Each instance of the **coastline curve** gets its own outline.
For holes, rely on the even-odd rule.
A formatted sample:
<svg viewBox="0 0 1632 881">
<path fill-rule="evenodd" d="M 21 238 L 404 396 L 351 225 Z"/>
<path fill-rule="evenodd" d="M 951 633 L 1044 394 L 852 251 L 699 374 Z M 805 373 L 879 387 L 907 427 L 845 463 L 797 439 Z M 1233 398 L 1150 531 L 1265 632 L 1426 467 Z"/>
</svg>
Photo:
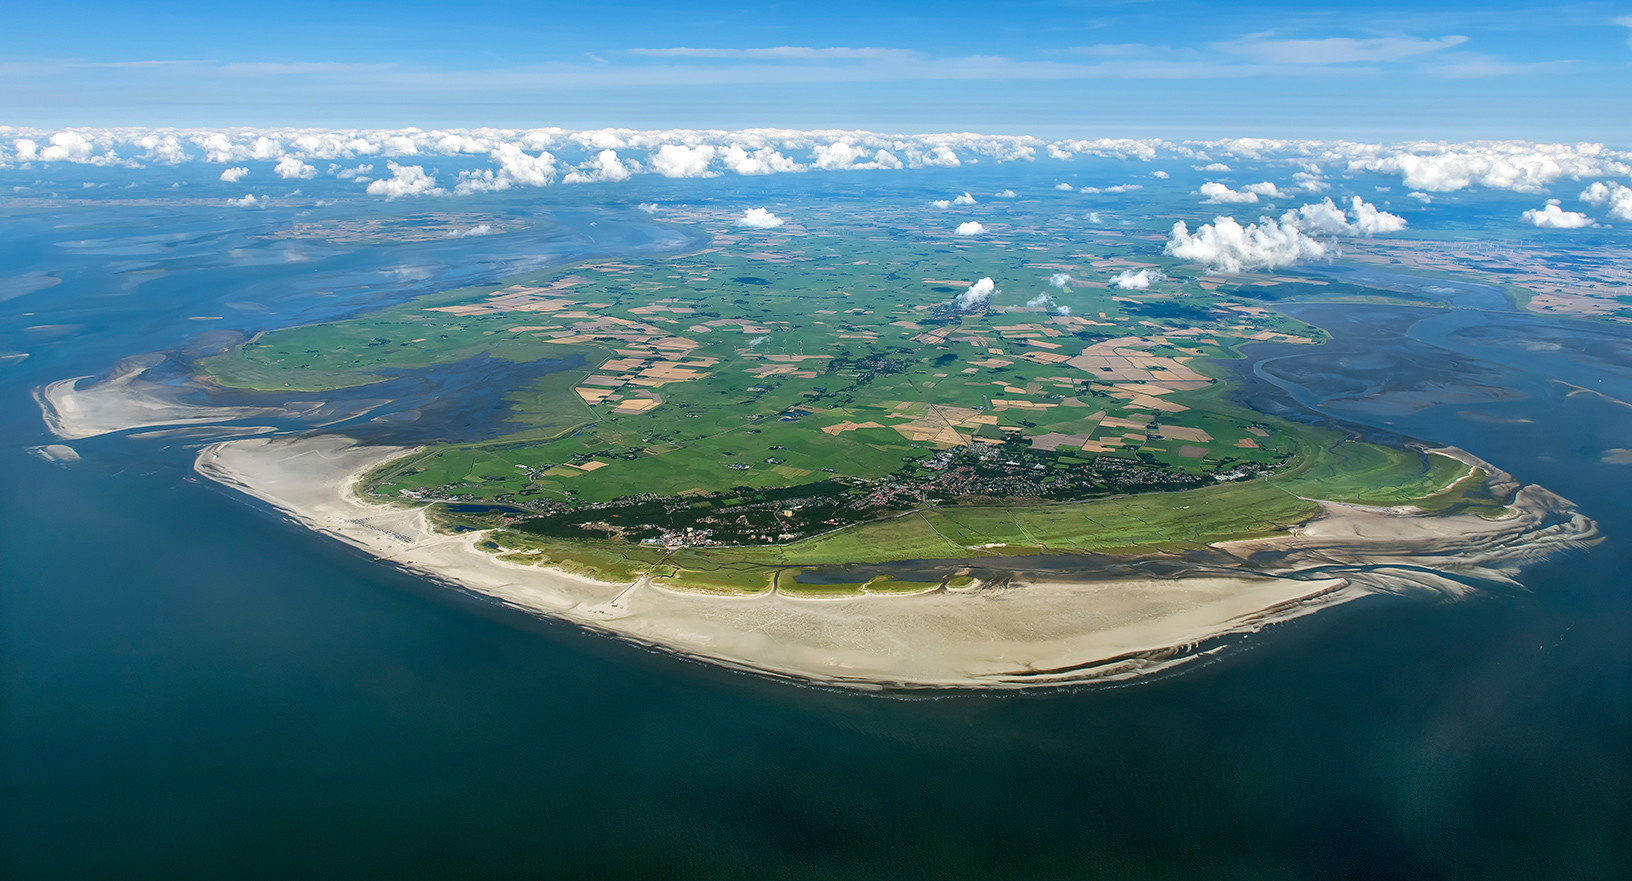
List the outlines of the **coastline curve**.
<svg viewBox="0 0 1632 881">
<path fill-rule="evenodd" d="M 429 527 L 423 508 L 364 502 L 353 490 L 361 475 L 411 449 L 362 445 L 340 434 L 318 435 L 230 440 L 203 447 L 194 465 L 200 475 L 265 502 L 295 522 L 413 572 L 487 597 L 528 613 L 566 621 L 638 644 L 726 667 L 813 684 L 870 690 L 1017 689 L 1112 682 L 1146 676 L 1215 654 L 1241 636 L 1335 605 L 1378 594 L 1471 595 L 1479 583 L 1513 584 L 1523 566 L 1597 540 L 1597 525 L 1566 500 L 1538 486 L 1520 484 L 1501 470 L 1460 450 L 1435 449 L 1483 469 L 1511 499 L 1506 516 L 1443 515 L 1322 502 L 1320 514 L 1282 535 L 1213 544 L 1240 565 L 1197 564 L 1176 578 L 1020 576 L 970 589 L 834 598 L 793 597 L 773 591 L 754 596 L 722 596 L 658 586 L 645 575 L 629 583 L 600 582 L 562 571 L 501 560 L 477 547 L 485 533 L 440 534 Z"/>
</svg>

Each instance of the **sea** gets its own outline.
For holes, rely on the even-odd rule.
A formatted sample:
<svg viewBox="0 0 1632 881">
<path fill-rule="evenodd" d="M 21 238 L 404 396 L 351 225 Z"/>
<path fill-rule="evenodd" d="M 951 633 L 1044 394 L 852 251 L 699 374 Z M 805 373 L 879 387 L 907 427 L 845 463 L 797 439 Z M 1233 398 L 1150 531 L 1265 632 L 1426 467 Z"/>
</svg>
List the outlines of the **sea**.
<svg viewBox="0 0 1632 881">
<path fill-rule="evenodd" d="M 659 183 L 614 205 L 517 197 L 493 205 L 550 223 L 508 235 L 374 246 L 272 237 L 293 208 L 248 212 L 138 191 L 119 201 L 0 203 L 0 278 L 53 274 L 61 284 L 0 286 L 0 352 L 28 355 L 0 363 L 0 870 L 6 879 L 575 878 L 773 879 L 1629 879 L 1632 864 L 1632 452 L 1632 334 L 1606 325 L 1514 311 L 1498 289 L 1341 262 L 1299 270 L 1313 277 L 1413 291 L 1452 307 L 1306 301 L 1275 306 L 1332 334 L 1325 347 L 1256 345 L 1236 364 L 1242 398 L 1272 413 L 1348 426 L 1359 433 L 1456 445 L 1573 500 L 1602 525 L 1603 544 L 1534 565 L 1518 587 L 1492 586 L 1465 600 L 1378 596 L 1274 626 L 1205 661 L 1138 683 L 1023 693 L 856 693 L 778 682 L 642 649 L 431 584 L 295 525 L 190 470 L 201 437 L 109 435 L 70 442 L 79 460 L 51 462 L 33 449 L 52 442 L 34 395 L 45 382 L 104 372 L 129 355 L 164 351 L 174 363 L 261 330 L 344 315 L 415 295 L 589 256 L 662 253 L 691 246 L 687 234 L 635 211 L 634 202 L 697 196 Z M 361 213 L 411 210 L 399 204 L 341 208 Z"/>
</svg>

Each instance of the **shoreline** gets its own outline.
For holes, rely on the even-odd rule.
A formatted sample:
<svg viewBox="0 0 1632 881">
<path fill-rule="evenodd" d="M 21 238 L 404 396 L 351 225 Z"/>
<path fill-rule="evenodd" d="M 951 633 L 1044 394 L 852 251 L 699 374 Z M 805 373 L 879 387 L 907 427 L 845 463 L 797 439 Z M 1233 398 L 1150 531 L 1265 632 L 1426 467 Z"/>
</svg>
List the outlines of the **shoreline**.
<svg viewBox="0 0 1632 881">
<path fill-rule="evenodd" d="M 1521 486 L 1507 474 L 1459 450 L 1440 450 L 1488 470 L 1492 480 L 1513 491 L 1510 515 L 1493 521 L 1471 515 L 1431 515 L 1321 503 L 1322 514 L 1282 535 L 1212 544 L 1242 562 L 1239 567 L 1198 566 L 1176 578 L 1114 579 L 1014 577 L 965 589 L 836 598 L 788 596 L 775 591 L 751 596 L 727 596 L 659 587 L 644 576 L 632 583 L 600 582 L 552 569 L 506 562 L 475 547 L 485 533 L 439 534 L 429 530 L 422 507 L 407 508 L 364 502 L 351 491 L 362 474 L 409 448 L 361 445 L 340 434 L 231 440 L 203 447 L 194 463 L 198 474 L 267 503 L 295 522 L 421 575 L 471 591 L 532 614 L 559 619 L 641 645 L 735 669 L 820 685 L 868 689 L 1013 689 L 1123 680 L 1156 673 L 1216 652 L 1230 639 L 1325 608 L 1380 593 L 1432 593 L 1458 597 L 1475 591 L 1459 578 L 1512 584 L 1521 566 L 1596 540 L 1596 525 L 1567 501 L 1537 486 Z"/>
</svg>

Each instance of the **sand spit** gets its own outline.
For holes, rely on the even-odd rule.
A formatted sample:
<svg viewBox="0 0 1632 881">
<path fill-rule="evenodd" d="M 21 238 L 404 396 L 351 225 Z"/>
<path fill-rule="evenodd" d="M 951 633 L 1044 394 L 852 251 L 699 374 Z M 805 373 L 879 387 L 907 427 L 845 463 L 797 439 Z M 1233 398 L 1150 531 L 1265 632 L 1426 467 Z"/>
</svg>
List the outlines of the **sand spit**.
<svg viewBox="0 0 1632 881">
<path fill-rule="evenodd" d="M 1432 591 L 1455 595 L 1468 590 L 1465 579 L 1510 580 L 1525 563 L 1596 538 L 1596 526 L 1560 497 L 1534 486 L 1514 487 L 1512 515 L 1497 521 L 1470 516 L 1436 516 L 1334 505 L 1290 536 L 1220 544 L 1241 566 L 1201 566 L 1178 579 L 1026 580 L 906 596 L 806 599 L 777 594 L 740 598 L 672 591 L 646 582 L 610 585 L 546 569 L 505 563 L 475 548 L 480 534 L 445 536 L 429 531 L 422 510 L 365 503 L 351 491 L 360 474 L 407 451 L 401 448 L 360 446 L 344 436 L 228 440 L 202 449 L 195 466 L 201 474 L 272 504 L 297 522 L 411 570 L 464 587 L 533 613 L 570 621 L 629 640 L 736 668 L 812 682 L 863 688 L 1018 688 L 1131 678 L 1211 653 L 1224 638 L 1377 592 Z"/>
<path fill-rule="evenodd" d="M 49 429 L 59 437 L 72 440 L 135 428 L 205 424 L 240 419 L 291 415 L 290 411 L 280 408 L 234 407 L 210 407 L 182 402 L 184 388 L 143 380 L 142 375 L 165 360 L 163 355 L 153 354 L 124 359 L 101 381 L 82 387 L 81 383 L 91 377 L 83 376 L 53 382 L 36 391 L 35 395 Z"/>
</svg>

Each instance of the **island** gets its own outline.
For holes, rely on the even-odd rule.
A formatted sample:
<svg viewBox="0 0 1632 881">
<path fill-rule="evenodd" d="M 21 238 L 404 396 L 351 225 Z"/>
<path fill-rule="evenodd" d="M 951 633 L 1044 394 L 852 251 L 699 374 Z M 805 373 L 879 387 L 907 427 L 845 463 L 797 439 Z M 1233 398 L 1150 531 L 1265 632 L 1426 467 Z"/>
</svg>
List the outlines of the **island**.
<svg viewBox="0 0 1632 881">
<path fill-rule="evenodd" d="M 214 409 L 176 401 L 174 387 L 142 381 L 153 360 L 133 362 L 98 384 L 68 379 L 41 392 L 48 419 L 64 438 L 105 430 L 89 414 L 155 414 L 153 426 L 319 412 L 326 396 L 352 395 L 352 427 L 219 441 L 200 450 L 198 472 L 267 502 L 296 521 L 415 572 L 522 609 L 712 663 L 808 682 L 859 688 L 1020 688 L 1127 679 L 1210 656 L 1243 634 L 1355 598 L 1389 592 L 1473 593 L 1478 583 L 1511 582 L 1523 565 L 1596 539 L 1596 526 L 1567 501 L 1460 450 L 1386 442 L 1254 410 L 1224 367 L 1252 343 L 1320 345 L 1324 332 L 1266 307 L 1264 290 L 1340 284 L 1266 273 L 1199 276 L 1137 234 L 1062 228 L 1060 218 L 1017 214 L 981 233 L 928 227 L 917 210 L 805 204 L 795 219 L 705 206 L 671 210 L 665 220 L 706 234 L 706 246 L 678 256 L 594 260 L 417 298 L 352 317 L 264 333 L 195 363 L 197 387 L 237 401 Z M 368 393 L 415 376 L 497 364 L 501 387 L 464 389 L 484 402 L 468 426 L 449 427 L 435 443 L 391 443 L 390 420 L 368 422 Z"/>
</svg>

